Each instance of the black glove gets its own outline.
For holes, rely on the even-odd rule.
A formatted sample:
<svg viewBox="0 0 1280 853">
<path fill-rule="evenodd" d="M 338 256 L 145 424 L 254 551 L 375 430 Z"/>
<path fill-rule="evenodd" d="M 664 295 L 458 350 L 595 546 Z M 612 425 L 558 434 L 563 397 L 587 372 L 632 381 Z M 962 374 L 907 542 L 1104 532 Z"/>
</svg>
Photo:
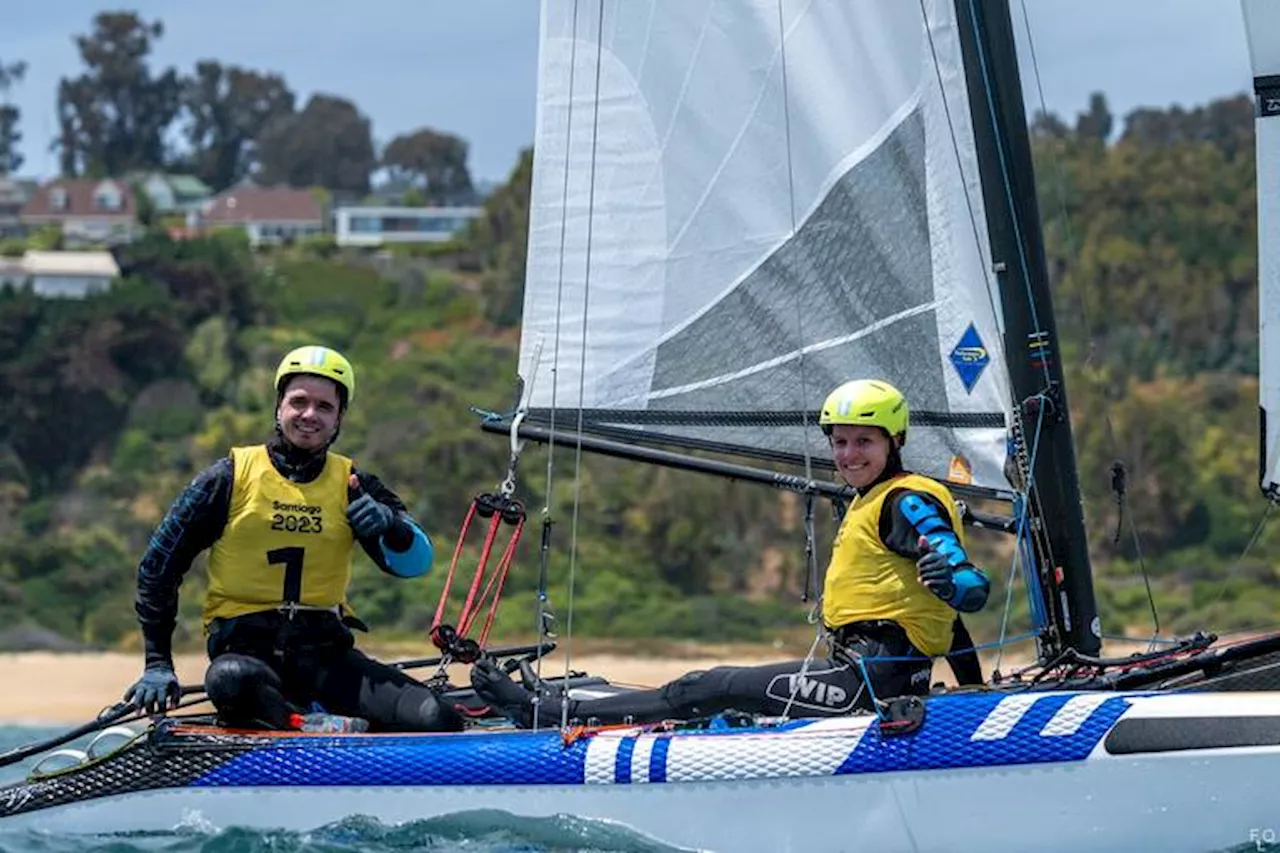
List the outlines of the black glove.
<svg viewBox="0 0 1280 853">
<path fill-rule="evenodd" d="M 920 547 L 929 549 L 917 560 L 918 576 L 922 584 L 943 601 L 950 603 L 956 594 L 956 588 L 953 576 L 953 569 L 944 555 L 932 549 L 925 538 L 920 537 Z"/>
<path fill-rule="evenodd" d="M 180 688 L 177 676 L 170 664 L 160 664 L 147 667 L 140 679 L 124 693 L 124 701 L 131 702 L 140 709 L 152 714 L 160 713 L 168 708 L 177 706 L 180 698 Z"/>
<path fill-rule="evenodd" d="M 392 508 L 376 500 L 367 494 L 363 494 L 348 505 L 346 513 L 350 525 L 356 537 L 363 539 L 381 536 L 391 527 L 395 520 L 395 513 Z"/>
</svg>

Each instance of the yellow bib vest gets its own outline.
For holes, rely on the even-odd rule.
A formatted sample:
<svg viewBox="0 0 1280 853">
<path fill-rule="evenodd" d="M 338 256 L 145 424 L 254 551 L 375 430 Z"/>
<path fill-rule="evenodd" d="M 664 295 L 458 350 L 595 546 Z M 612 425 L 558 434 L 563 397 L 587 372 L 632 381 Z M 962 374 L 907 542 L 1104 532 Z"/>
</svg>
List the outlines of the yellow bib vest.
<svg viewBox="0 0 1280 853">
<path fill-rule="evenodd" d="M 903 489 L 925 493 L 938 498 L 946 509 L 953 528 L 964 545 L 958 509 L 948 490 L 937 481 L 915 474 L 905 474 L 879 483 L 855 501 L 847 512 L 837 534 L 825 580 L 823 598 L 823 620 L 832 629 L 854 622 L 889 619 L 902 627 L 913 645 L 922 652 L 932 656 L 943 655 L 950 650 L 955 611 L 920 583 L 915 562 L 890 550 L 881 539 L 879 524 L 885 498 L 892 492 Z"/>
<path fill-rule="evenodd" d="M 337 608 L 345 604 L 354 536 L 346 518 L 348 479 L 353 465 L 349 458 L 330 452 L 321 474 L 311 483 L 292 483 L 274 468 L 265 445 L 232 448 L 234 481 L 226 528 L 211 550 L 208 587 L 202 615 L 205 628 L 214 618 L 227 618 L 279 608 L 288 602 L 315 608 Z"/>
</svg>

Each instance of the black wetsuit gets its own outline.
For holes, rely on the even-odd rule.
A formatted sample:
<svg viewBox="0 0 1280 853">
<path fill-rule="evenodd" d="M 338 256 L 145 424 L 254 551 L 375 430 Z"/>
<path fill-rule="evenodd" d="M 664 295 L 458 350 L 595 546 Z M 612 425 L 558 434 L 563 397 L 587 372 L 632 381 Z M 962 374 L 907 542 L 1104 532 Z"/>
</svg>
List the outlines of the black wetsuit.
<svg viewBox="0 0 1280 853">
<path fill-rule="evenodd" d="M 978 654 L 974 647 L 974 643 L 961 617 L 957 615 L 953 627 L 953 639 L 951 648 L 946 657 L 957 683 L 962 686 L 977 686 L 985 683 Z"/>
<path fill-rule="evenodd" d="M 903 695 L 927 695 L 932 661 L 912 646 L 901 627 L 890 622 L 867 622 L 847 626 L 839 632 L 830 657 L 806 661 L 796 660 L 753 666 L 723 666 L 689 673 L 656 689 L 627 692 L 610 697 L 566 700 L 556 694 L 543 695 L 537 705 L 539 726 L 558 726 L 566 709 L 568 719 L 603 723 L 654 722 L 666 719 L 692 719 L 731 710 L 771 716 L 816 717 L 844 716 L 858 709 L 873 710 L 876 701 Z M 472 667 L 472 682 L 481 697 L 525 727 L 532 725 L 534 704 L 528 690 L 513 682 L 492 661 L 484 660 Z M 863 670 L 874 686 L 874 694 L 864 686 Z"/>
<path fill-rule="evenodd" d="M 311 711 L 315 703 L 329 713 L 365 718 L 376 731 L 428 731 L 461 729 L 463 721 L 454 708 L 441 703 L 435 692 L 401 671 L 381 663 L 355 649 L 351 626 L 366 630 L 358 620 L 325 611 L 300 610 L 290 615 L 277 610 L 213 620 L 209 627 L 208 650 L 211 664 L 205 678 L 205 689 L 224 723 L 235 726 L 286 728 L 291 714 Z M 180 494 L 153 535 L 138 568 L 136 609 L 143 631 L 147 666 L 172 665 L 171 643 L 178 607 L 178 589 L 195 556 L 213 545 L 226 527 L 234 481 L 233 461 L 227 456 L 205 469 Z M 324 468 L 326 453 L 302 452 L 285 443 L 278 435 L 266 444 L 275 469 L 290 481 L 306 483 L 315 479 Z M 408 517 L 403 502 L 374 475 L 353 469 L 362 492 L 395 510 L 398 522 L 383 537 L 392 548 L 407 549 L 412 532 L 400 519 Z M 373 561 L 390 574 L 378 539 L 358 540 Z"/>
</svg>

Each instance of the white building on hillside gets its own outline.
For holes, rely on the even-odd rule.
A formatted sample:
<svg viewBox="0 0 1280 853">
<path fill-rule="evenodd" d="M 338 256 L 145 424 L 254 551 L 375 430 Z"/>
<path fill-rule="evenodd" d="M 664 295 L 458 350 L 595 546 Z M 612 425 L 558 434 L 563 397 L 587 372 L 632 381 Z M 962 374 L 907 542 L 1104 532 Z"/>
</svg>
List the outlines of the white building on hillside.
<svg viewBox="0 0 1280 853">
<path fill-rule="evenodd" d="M 455 236 L 483 212 L 481 207 L 406 207 L 342 206 L 334 210 L 334 226 L 335 242 L 340 246 L 379 246 L 391 243 L 426 243 L 447 241 Z"/>
<path fill-rule="evenodd" d="M 21 258 L 0 259 L 0 287 L 7 285 L 15 287 L 31 286 L 35 294 L 45 297 L 82 298 L 87 295 L 108 289 L 120 271 L 111 253 L 106 251 L 46 251 L 28 250 Z"/>
</svg>

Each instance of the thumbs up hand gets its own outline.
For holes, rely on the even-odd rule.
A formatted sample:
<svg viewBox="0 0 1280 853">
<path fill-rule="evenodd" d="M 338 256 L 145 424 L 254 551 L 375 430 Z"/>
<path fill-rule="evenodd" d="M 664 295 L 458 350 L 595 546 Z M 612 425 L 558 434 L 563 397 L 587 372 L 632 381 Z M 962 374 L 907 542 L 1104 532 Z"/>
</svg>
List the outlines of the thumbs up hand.
<svg viewBox="0 0 1280 853">
<path fill-rule="evenodd" d="M 393 509 L 361 491 L 358 477 L 353 473 L 349 478 L 348 486 L 359 495 L 347 507 L 346 516 L 355 536 L 361 539 L 380 537 L 391 527 L 395 520 L 395 513 Z"/>
<path fill-rule="evenodd" d="M 918 576 L 921 583 L 943 601 L 949 601 L 954 597 L 956 590 L 953 575 L 953 569 L 945 556 L 932 548 L 926 537 L 920 535 L 918 543 L 924 553 L 917 561 Z"/>
</svg>

